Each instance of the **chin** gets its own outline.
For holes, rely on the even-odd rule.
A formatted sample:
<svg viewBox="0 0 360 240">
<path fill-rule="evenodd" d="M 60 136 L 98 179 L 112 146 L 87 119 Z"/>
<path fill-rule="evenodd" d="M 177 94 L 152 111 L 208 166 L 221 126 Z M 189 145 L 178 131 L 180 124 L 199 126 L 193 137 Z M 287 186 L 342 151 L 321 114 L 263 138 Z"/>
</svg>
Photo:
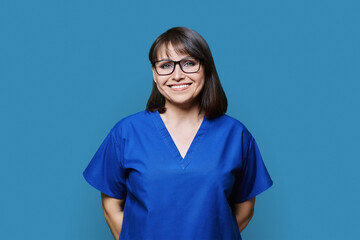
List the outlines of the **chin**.
<svg viewBox="0 0 360 240">
<path fill-rule="evenodd" d="M 181 106 L 186 106 L 190 104 L 194 104 L 195 106 L 195 100 L 193 99 L 184 99 L 182 100 L 171 100 L 170 103 L 174 105 Z"/>
</svg>

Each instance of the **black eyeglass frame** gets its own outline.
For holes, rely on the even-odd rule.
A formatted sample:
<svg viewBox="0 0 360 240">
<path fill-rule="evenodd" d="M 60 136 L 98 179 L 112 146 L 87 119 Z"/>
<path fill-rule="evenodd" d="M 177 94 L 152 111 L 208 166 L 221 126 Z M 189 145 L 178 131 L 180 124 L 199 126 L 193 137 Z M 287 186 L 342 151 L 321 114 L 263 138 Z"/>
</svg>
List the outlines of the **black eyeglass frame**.
<svg viewBox="0 0 360 240">
<path fill-rule="evenodd" d="M 177 64 L 179 65 L 181 70 L 185 73 L 189 74 L 199 72 L 200 69 L 202 64 L 202 60 L 197 58 L 191 57 L 187 57 L 178 61 L 168 60 L 160 60 L 152 62 L 152 65 L 158 75 L 163 76 L 169 75 L 173 73 L 176 67 L 176 63 Z M 199 67 L 197 71 L 188 72 L 184 71 L 180 63 L 181 61 L 191 59 L 198 60 L 199 62 Z M 174 63 L 174 67 L 171 72 L 166 74 L 162 74 L 158 73 L 157 69 L 156 68 L 155 64 L 159 62 L 166 62 L 164 61 Z"/>
</svg>

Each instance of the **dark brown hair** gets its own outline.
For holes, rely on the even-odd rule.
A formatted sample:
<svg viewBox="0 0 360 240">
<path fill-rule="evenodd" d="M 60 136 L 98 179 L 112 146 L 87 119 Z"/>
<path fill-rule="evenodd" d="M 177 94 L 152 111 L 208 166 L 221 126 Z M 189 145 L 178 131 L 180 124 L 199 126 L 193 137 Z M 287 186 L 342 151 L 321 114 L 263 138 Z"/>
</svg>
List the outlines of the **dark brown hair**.
<svg viewBox="0 0 360 240">
<path fill-rule="evenodd" d="M 201 35 L 193 30 L 185 27 L 174 27 L 161 34 L 154 42 L 151 47 L 149 53 L 149 59 L 151 63 L 157 60 L 158 50 L 163 46 L 167 47 L 171 43 L 176 53 L 188 54 L 192 57 L 200 59 L 201 63 L 204 68 L 205 80 L 203 88 L 199 95 L 199 103 L 200 111 L 204 110 L 206 117 L 210 119 L 223 115 L 227 110 L 227 99 L 224 91 L 221 85 L 210 49 L 207 43 Z M 153 82 L 153 88 L 147 103 L 146 110 L 153 112 L 157 110 L 161 113 L 166 112 L 165 103 L 165 98 L 158 90 L 154 80 Z M 168 53 L 166 49 L 166 54 Z"/>
</svg>

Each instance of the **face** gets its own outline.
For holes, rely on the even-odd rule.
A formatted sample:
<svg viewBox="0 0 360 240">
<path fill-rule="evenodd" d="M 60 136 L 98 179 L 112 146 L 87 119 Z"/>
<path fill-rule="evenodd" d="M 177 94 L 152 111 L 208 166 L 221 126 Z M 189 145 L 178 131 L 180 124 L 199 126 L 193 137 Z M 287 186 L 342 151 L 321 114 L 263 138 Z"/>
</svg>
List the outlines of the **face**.
<svg viewBox="0 0 360 240">
<path fill-rule="evenodd" d="M 169 75 L 164 76 L 158 75 L 154 68 L 152 69 L 153 73 L 153 78 L 156 84 L 159 91 L 165 98 L 165 107 L 167 108 L 173 106 L 184 108 L 191 107 L 198 104 L 198 98 L 199 94 L 203 88 L 205 79 L 203 66 L 201 65 L 199 71 L 194 73 L 184 73 L 180 68 L 179 64 L 176 64 L 175 67 L 174 72 Z M 165 45 L 161 47 L 158 52 L 158 60 L 169 59 L 174 61 L 178 61 L 190 56 L 186 54 L 177 54 L 173 48 L 170 43 L 167 49 L 168 49 L 169 56 L 167 56 L 165 50 L 166 50 Z M 175 88 L 174 86 L 180 86 L 180 87 Z M 183 86 L 180 85 L 187 85 Z"/>
</svg>

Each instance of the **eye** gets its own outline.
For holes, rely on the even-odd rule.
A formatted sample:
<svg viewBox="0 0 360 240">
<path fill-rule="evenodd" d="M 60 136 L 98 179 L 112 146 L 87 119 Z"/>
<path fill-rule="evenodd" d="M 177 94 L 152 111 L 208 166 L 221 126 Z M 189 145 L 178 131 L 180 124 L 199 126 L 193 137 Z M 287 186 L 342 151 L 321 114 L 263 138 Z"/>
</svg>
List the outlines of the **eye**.
<svg viewBox="0 0 360 240">
<path fill-rule="evenodd" d="M 192 67 L 196 65 L 196 62 L 193 60 L 186 60 L 183 65 L 185 67 Z"/>
<path fill-rule="evenodd" d="M 170 62 L 163 62 L 159 63 L 159 68 L 164 69 L 169 69 L 173 68 L 173 64 Z"/>
</svg>

